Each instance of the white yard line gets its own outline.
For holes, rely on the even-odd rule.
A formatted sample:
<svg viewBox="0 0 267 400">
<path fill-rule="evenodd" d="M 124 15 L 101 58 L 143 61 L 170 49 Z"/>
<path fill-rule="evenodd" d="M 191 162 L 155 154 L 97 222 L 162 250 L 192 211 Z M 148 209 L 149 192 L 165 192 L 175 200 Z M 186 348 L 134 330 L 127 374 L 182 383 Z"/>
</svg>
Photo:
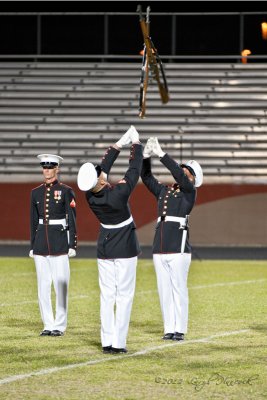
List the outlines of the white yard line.
<svg viewBox="0 0 267 400">
<path fill-rule="evenodd" d="M 239 281 L 229 282 L 216 283 L 212 284 L 202 285 L 189 286 L 189 290 L 202 289 L 217 287 L 233 286 L 238 285 L 248 284 L 261 283 L 265 282 L 267 279 L 260 279 L 256 280 Z M 1 302 L 0 307 L 7 307 L 18 306 L 26 304 L 36 304 L 39 302 L 36 300 L 25 300 L 25 301 L 10 303 L 2 303 Z M 74 295 L 69 297 L 70 300 L 88 298 L 92 297 L 92 294 L 99 294 L 99 290 L 95 290 L 90 292 L 91 294 L 89 295 Z M 151 289 L 153 290 L 137 291 L 136 291 L 135 295 L 141 295 L 146 294 L 153 293 L 157 292 L 157 289 Z"/>
<path fill-rule="evenodd" d="M 173 347 L 178 345 L 183 346 L 190 344 L 210 342 L 211 340 L 224 337 L 241 334 L 249 332 L 249 329 L 243 329 L 243 330 L 223 332 L 203 338 L 195 339 L 179 342 L 163 343 L 165 344 L 144 349 L 131 354 L 115 355 L 105 357 L 80 363 L 65 365 L 67 366 L 49 368 L 31 372 L 26 374 L 16 375 L 10 376 L 0 380 L 0 385 L 1 385 L 30 378 L 30 377 L 47 375 L 58 372 L 66 370 L 94 365 L 111 361 L 116 361 L 121 359 L 125 359 L 134 357 L 144 355 L 151 352 L 164 349 L 169 347 Z"/>
<path fill-rule="evenodd" d="M 11 303 L 4 303 L 0 304 L 0 307 L 9 307 L 18 306 L 26 304 L 38 304 L 38 300 L 26 300 L 24 301 L 17 302 Z M 73 300 L 78 299 L 80 299 L 92 297 L 92 293 L 99 294 L 99 291 L 95 290 L 96 291 L 90 291 L 91 295 L 79 295 L 69 296 L 69 299 Z"/>
<path fill-rule="evenodd" d="M 202 289 L 217 287 L 223 287 L 247 284 L 262 283 L 267 281 L 267 279 L 259 279 L 257 280 L 237 281 L 229 282 L 225 282 L 210 284 L 203 285 L 199 285 L 189 286 L 188 288 L 189 290 Z M 157 292 L 157 289 L 150 289 L 152 290 L 140 291 L 136 291 L 135 295 L 142 294 L 147 294 L 155 292 Z"/>
<path fill-rule="evenodd" d="M 227 282 L 211 284 L 203 285 L 189 286 L 189 290 L 192 289 L 203 289 L 215 287 L 233 286 L 237 285 L 250 284 L 257 283 L 261 283 L 266 281 L 266 279 L 260 279 L 256 280 L 238 281 L 231 282 Z"/>
</svg>

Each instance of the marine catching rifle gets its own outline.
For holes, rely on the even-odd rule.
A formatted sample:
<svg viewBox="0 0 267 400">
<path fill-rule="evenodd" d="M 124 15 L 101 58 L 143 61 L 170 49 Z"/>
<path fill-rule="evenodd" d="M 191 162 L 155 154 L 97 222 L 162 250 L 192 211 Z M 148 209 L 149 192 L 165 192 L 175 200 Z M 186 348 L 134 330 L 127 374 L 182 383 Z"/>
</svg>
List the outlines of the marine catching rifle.
<svg viewBox="0 0 267 400">
<path fill-rule="evenodd" d="M 154 78 L 157 82 L 162 103 L 164 104 L 169 101 L 169 95 L 166 77 L 164 71 L 163 65 L 159 55 L 150 36 L 150 8 L 148 5 L 146 12 L 146 22 L 142 13 L 142 8 L 139 4 L 136 11 L 139 12 L 139 20 L 141 28 L 144 41 L 144 45 L 140 83 L 139 108 L 139 117 L 144 119 L 146 110 L 146 97 L 149 80 L 149 72 L 153 80 Z"/>
</svg>

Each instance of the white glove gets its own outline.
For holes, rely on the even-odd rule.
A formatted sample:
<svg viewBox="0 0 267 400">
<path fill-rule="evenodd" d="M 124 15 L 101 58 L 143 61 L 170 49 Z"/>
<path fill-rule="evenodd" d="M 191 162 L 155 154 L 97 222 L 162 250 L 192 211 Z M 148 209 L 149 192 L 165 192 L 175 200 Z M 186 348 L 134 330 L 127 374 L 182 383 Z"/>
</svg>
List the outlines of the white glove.
<svg viewBox="0 0 267 400">
<path fill-rule="evenodd" d="M 70 248 L 68 252 L 68 256 L 71 257 L 75 257 L 76 255 L 76 250 L 75 250 L 71 248 Z"/>
<path fill-rule="evenodd" d="M 145 146 L 143 154 L 143 158 L 147 158 L 151 157 L 151 156 L 153 153 L 153 148 L 154 138 L 149 138 L 147 141 L 146 145 Z"/>
<path fill-rule="evenodd" d="M 116 143 L 116 144 L 119 148 L 123 148 L 121 147 L 125 146 L 131 142 L 131 137 L 130 137 L 132 126 L 127 130 L 127 131 Z"/>
<path fill-rule="evenodd" d="M 130 135 L 131 141 L 132 143 L 139 142 L 139 134 L 134 126 L 132 125 L 130 129 Z"/>
<path fill-rule="evenodd" d="M 155 136 L 153 146 L 153 150 L 154 154 L 155 154 L 160 157 L 163 157 L 165 154 L 162 150 L 158 142 L 158 140 Z"/>
<path fill-rule="evenodd" d="M 34 257 L 33 254 L 33 250 L 30 250 L 29 255 L 29 257 L 33 258 Z"/>
</svg>

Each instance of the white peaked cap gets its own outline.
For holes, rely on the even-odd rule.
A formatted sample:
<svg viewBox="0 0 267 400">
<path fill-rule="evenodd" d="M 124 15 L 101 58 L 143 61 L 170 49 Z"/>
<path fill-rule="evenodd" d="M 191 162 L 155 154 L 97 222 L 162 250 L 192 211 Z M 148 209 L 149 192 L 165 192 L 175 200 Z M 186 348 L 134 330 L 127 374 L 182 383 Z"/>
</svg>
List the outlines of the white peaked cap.
<svg viewBox="0 0 267 400">
<path fill-rule="evenodd" d="M 91 189 L 96 186 L 98 180 L 97 173 L 95 167 L 92 163 L 88 162 L 87 162 L 80 167 L 77 178 L 77 182 L 79 189 L 83 191 L 87 191 Z"/>
<path fill-rule="evenodd" d="M 200 187 L 202 185 L 203 181 L 203 173 L 202 169 L 200 165 L 197 161 L 193 160 L 188 160 L 184 165 L 188 166 L 193 169 L 193 170 L 195 174 L 195 185 L 196 187 Z"/>
<path fill-rule="evenodd" d="M 63 158 L 57 155 L 49 154 L 41 154 L 36 157 L 40 160 L 40 163 L 53 163 L 60 164 L 60 163 L 63 159 Z"/>
</svg>

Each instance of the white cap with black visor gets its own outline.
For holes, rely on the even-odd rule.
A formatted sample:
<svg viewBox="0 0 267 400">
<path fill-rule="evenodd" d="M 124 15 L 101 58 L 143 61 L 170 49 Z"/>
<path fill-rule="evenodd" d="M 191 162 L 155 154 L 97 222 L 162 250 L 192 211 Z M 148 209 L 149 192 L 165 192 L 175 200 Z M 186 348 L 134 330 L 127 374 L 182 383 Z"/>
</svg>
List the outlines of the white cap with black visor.
<svg viewBox="0 0 267 400">
<path fill-rule="evenodd" d="M 202 169 L 200 165 L 197 161 L 193 160 L 190 160 L 180 165 L 183 168 L 187 168 L 192 175 L 194 176 L 195 180 L 195 185 L 196 187 L 200 187 L 202 185 L 203 181 L 203 173 Z"/>
<path fill-rule="evenodd" d="M 52 154 L 41 154 L 36 157 L 40 160 L 40 165 L 44 168 L 54 168 L 60 164 L 63 160 L 64 159 L 60 156 Z"/>
</svg>

